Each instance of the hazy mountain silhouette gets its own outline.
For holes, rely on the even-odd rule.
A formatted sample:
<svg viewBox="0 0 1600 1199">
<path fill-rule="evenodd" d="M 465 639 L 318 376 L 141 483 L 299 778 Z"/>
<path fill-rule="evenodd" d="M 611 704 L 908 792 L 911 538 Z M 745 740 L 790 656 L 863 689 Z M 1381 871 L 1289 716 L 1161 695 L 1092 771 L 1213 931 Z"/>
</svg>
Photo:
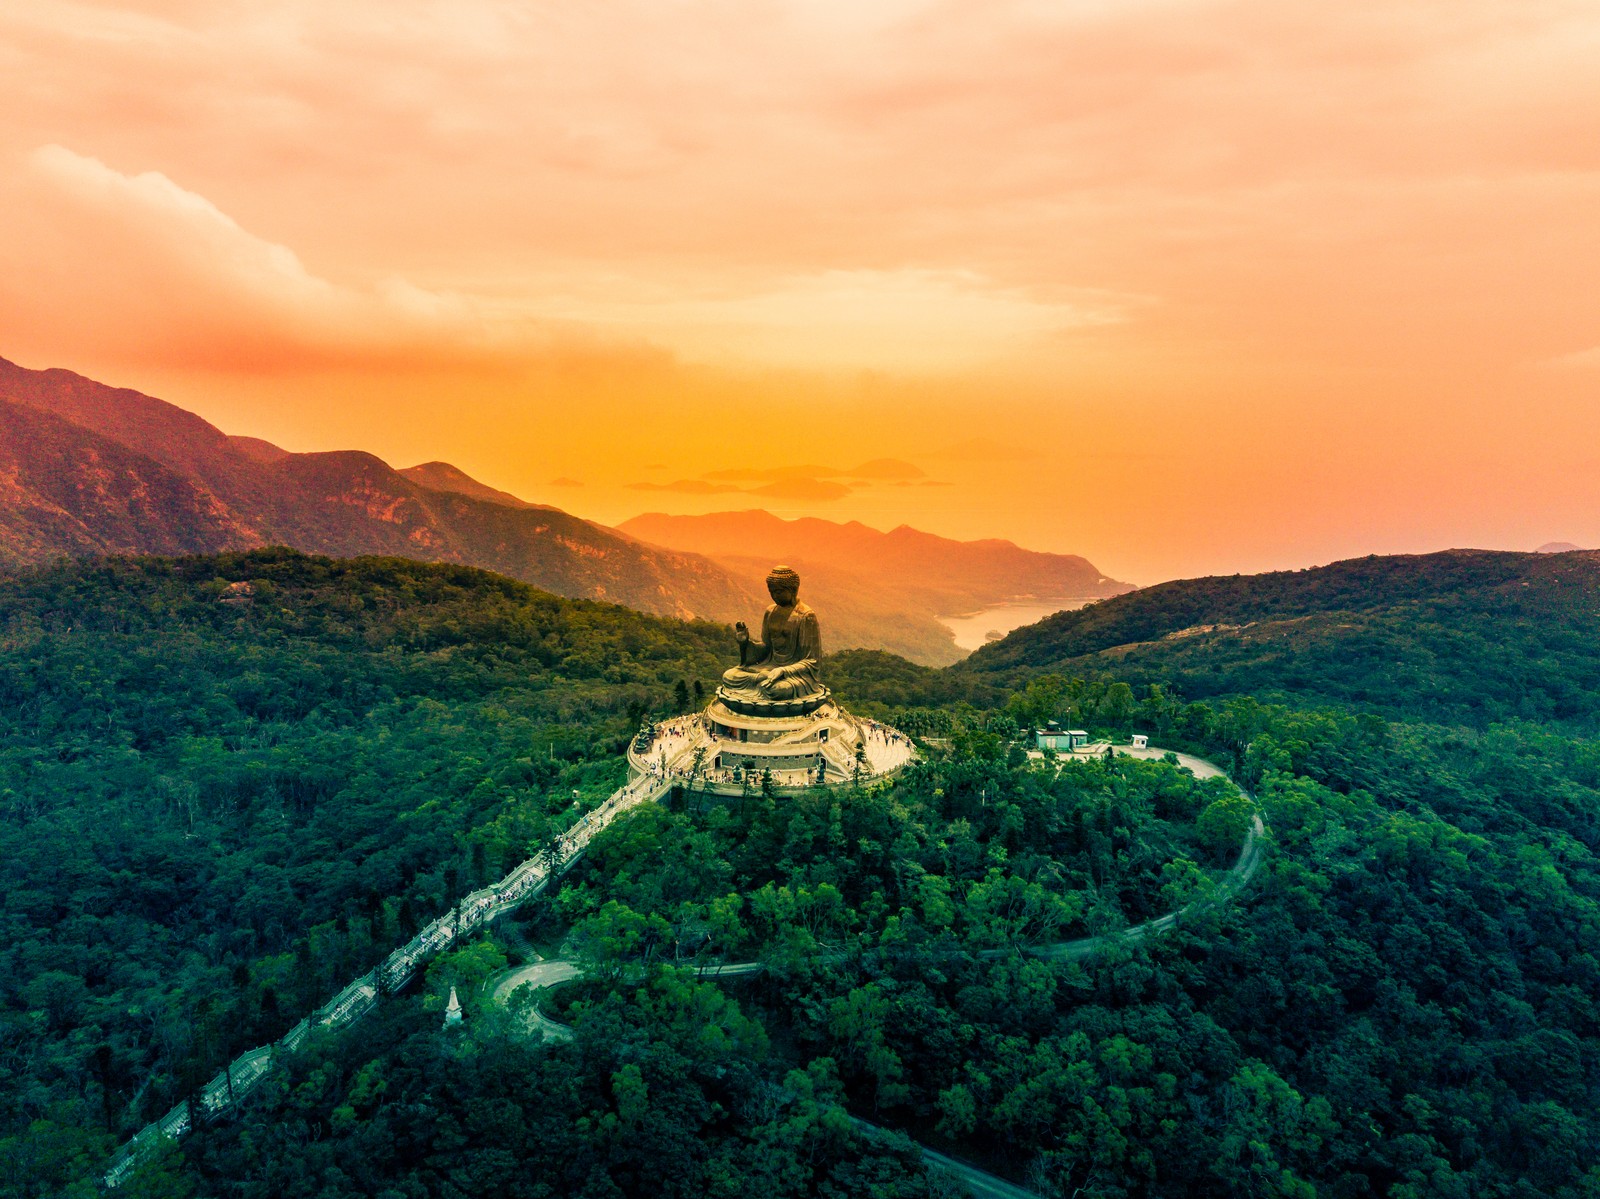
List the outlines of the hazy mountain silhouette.
<svg viewBox="0 0 1600 1199">
<path fill-rule="evenodd" d="M 832 644 L 888 648 L 927 665 L 957 662 L 962 654 L 938 616 L 964 614 L 1017 598 L 1076 599 L 1114 595 L 1131 590 L 1131 585 L 1108 579 L 1082 557 L 1028 551 L 1002 540 L 961 542 L 902 526 L 886 533 L 856 522 L 840 523 L 817 518 L 786 520 L 760 509 L 698 516 L 643 515 L 624 522 L 619 529 L 652 543 L 706 555 L 739 576 L 761 578 L 773 562 L 784 561 L 802 573 L 807 601 L 830 615 Z M 893 630 L 881 624 L 884 611 L 902 612 Z"/>
<path fill-rule="evenodd" d="M 817 518 L 783 519 L 761 509 L 696 516 L 644 515 L 623 522 L 618 528 L 650 542 L 720 559 L 753 555 L 805 562 L 830 577 L 850 575 L 861 585 L 873 585 L 914 597 L 922 610 L 943 615 L 963 614 L 1011 599 L 1099 598 L 1131 591 L 1133 586 L 1106 577 L 1083 557 L 1025 550 L 1006 540 L 957 541 L 902 526 L 885 533 L 858 522 L 840 523 Z"/>
</svg>

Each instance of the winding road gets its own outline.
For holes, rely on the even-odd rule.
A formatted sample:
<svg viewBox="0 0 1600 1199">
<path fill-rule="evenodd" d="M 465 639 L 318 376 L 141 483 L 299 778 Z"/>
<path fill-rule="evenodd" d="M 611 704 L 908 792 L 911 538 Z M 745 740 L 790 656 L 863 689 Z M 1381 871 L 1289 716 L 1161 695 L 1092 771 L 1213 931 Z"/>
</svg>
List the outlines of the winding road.
<svg viewBox="0 0 1600 1199">
<path fill-rule="evenodd" d="M 1261 841 L 1266 829 L 1258 811 L 1253 817 L 1236 862 L 1209 892 L 1176 911 L 1114 933 L 1024 948 L 1021 952 L 1048 960 L 1078 961 L 1119 945 L 1135 944 L 1172 929 L 1195 912 L 1227 902 L 1252 879 L 1263 859 Z M 1037 1194 L 962 1160 L 947 1155 L 912 1140 L 928 1168 L 948 1174 L 979 1199 L 1038 1199 Z M 582 967 L 572 959 L 542 960 L 511 970 L 493 981 L 492 998 L 497 1004 L 507 1005 L 523 987 L 531 994 L 582 977 Z M 542 1014 L 535 999 L 527 1008 L 527 1030 L 549 1040 L 571 1040 L 572 1029 Z M 705 965 L 696 970 L 701 979 L 750 976 L 764 971 L 764 963 L 754 961 Z M 1215 764 L 1188 754 L 1175 754 L 1179 765 L 1190 770 L 1198 779 L 1226 776 Z M 852 1115 L 851 1124 L 868 1135 L 904 1136 Z M 1149 748 L 1142 750 L 1115 750 L 1119 756 L 1161 760 L 1168 751 Z M 999 949 L 983 951 L 979 956 L 995 957 L 1014 951 Z"/>
<path fill-rule="evenodd" d="M 523 862 L 498 883 L 464 897 L 452 912 L 434 921 L 365 975 L 358 977 L 276 1043 L 246 1051 L 223 1068 L 193 1099 L 184 1101 L 129 1139 L 112 1159 L 103 1179 L 113 1189 L 126 1180 L 146 1154 L 165 1141 L 183 1138 L 196 1121 L 223 1117 L 273 1070 L 281 1055 L 297 1050 L 314 1027 L 347 1028 L 377 1006 L 382 996 L 400 990 L 429 959 L 538 895 L 576 863 L 595 835 L 623 812 L 666 796 L 675 788 L 686 749 L 664 763 L 660 774 L 636 776 L 576 822 L 546 853 Z M 1253 819 L 1237 862 L 1208 894 L 1176 912 L 1116 933 L 1021 950 L 1052 960 L 1078 960 L 1116 945 L 1141 941 L 1175 926 L 1190 912 L 1226 901 L 1244 887 L 1259 867 L 1264 826 L 1258 812 Z M 1013 1199 L 1033 1194 L 996 1176 L 919 1144 L 918 1148 L 929 1167 L 951 1173 L 976 1196 Z M 583 968 L 571 960 L 547 960 L 526 965 L 495 981 L 493 999 L 503 1004 L 522 986 L 543 990 L 580 976 Z M 568 1039 L 571 1030 L 538 1012 L 536 1002 L 529 1007 L 529 1029 L 548 1039 Z M 705 965 L 700 977 L 732 977 L 759 973 L 762 962 Z M 1200 778 L 1225 776 L 1220 767 L 1192 755 L 1176 754 L 1178 762 Z M 1117 750 L 1119 757 L 1162 758 L 1167 751 L 1153 748 Z M 861 1128 L 892 1136 L 888 1131 L 852 1117 Z M 1010 951 L 985 951 L 988 957 Z"/>
</svg>

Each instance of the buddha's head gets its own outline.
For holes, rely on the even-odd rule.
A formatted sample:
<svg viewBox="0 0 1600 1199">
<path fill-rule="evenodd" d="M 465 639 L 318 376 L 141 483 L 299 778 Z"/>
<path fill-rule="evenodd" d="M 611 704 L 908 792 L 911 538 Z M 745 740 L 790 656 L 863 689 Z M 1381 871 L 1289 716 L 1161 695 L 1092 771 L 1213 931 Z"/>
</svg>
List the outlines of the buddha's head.
<svg viewBox="0 0 1600 1199">
<path fill-rule="evenodd" d="M 767 577 L 766 581 L 769 593 L 775 603 L 781 606 L 792 606 L 796 601 L 800 584 L 800 578 L 797 572 L 786 566 L 780 565 L 774 567 Z"/>
</svg>

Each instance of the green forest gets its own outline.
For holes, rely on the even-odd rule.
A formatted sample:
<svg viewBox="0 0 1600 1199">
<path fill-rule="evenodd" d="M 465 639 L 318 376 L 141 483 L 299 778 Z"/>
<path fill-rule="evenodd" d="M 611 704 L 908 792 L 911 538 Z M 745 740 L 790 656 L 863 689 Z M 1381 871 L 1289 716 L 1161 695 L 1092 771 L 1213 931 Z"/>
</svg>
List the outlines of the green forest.
<svg viewBox="0 0 1600 1199">
<path fill-rule="evenodd" d="M 923 738 L 923 762 L 891 781 L 789 797 L 680 795 L 617 820 L 559 887 L 452 954 L 350 1031 L 317 1034 L 240 1108 L 150 1161 L 120 1193 L 139 1196 L 958 1195 L 895 1129 L 1050 1196 L 1596 1196 L 1600 1184 L 1600 736 L 1585 705 L 1442 703 L 1427 687 L 1350 697 L 1339 629 L 1263 687 L 1254 660 L 1214 659 L 1199 689 L 1188 673 L 1041 664 L 931 671 L 876 652 L 836 654 L 824 668 L 841 701 Z M 532 854 L 622 781 L 621 750 L 642 719 L 693 707 L 729 657 L 727 630 L 553 597 L 486 572 L 388 559 L 336 560 L 272 552 L 66 565 L 0 578 L 0 1196 L 90 1195 L 115 1145 L 196 1088 L 236 1051 L 271 1040 L 460 896 Z M 1116 931 L 1206 898 L 1235 859 L 1253 806 L 1224 780 L 1198 780 L 1169 761 L 1036 759 L 1024 753 L 1026 730 L 1050 718 L 1205 756 L 1250 791 L 1268 826 L 1265 865 L 1230 903 L 1197 904 L 1172 933 L 1126 944 Z M 536 1000 L 573 1038 L 544 1043 L 480 984 L 534 954 L 580 959 L 587 975 Z M 1515 636 L 1549 646 L 1543 695 L 1583 692 L 1587 658 L 1562 631 L 1583 622 L 1589 594 L 1530 613 Z M 1462 619 L 1383 608 L 1384 635 L 1408 661 L 1481 635 L 1471 603 Z M 1437 672 L 1488 696 L 1504 678 L 1433 655 Z M 749 978 L 698 979 L 697 963 L 762 961 Z M 467 1005 L 462 1027 L 441 1029 L 441 997 L 454 983 Z M 1084 936 L 1108 938 L 1100 953 L 1053 956 L 1042 947 Z"/>
<path fill-rule="evenodd" d="M 1474 726 L 1512 719 L 1592 725 L 1600 718 L 1600 552 L 1549 554 L 1454 550 L 1427 555 L 1359 558 L 1305 570 L 1180 580 L 1051 617 L 980 650 L 950 674 L 1015 684 L 1042 670 L 1114 677 L 1133 684 L 1177 685 L 1189 699 L 1245 694 L 1297 704 L 1310 700 L 1402 719 Z"/>
</svg>

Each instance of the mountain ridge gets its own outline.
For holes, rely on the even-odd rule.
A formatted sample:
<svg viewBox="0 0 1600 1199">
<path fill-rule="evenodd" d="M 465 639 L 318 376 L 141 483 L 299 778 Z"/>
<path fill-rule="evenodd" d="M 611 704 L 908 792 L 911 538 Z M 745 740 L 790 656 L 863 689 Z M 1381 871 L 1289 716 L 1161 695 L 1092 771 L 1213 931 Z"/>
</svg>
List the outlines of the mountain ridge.
<svg viewBox="0 0 1600 1199">
<path fill-rule="evenodd" d="M 682 517 L 652 512 L 621 522 L 618 529 L 654 543 L 718 559 L 761 552 L 774 557 L 800 559 L 831 572 L 861 576 L 869 564 L 875 578 L 891 578 L 897 587 L 917 590 L 929 615 L 957 615 L 1019 598 L 1068 599 L 1098 598 L 1134 590 L 1132 585 L 1108 578 L 1083 556 L 1027 550 L 999 537 L 960 542 L 902 524 L 885 533 L 859 521 L 835 522 L 814 516 L 787 520 L 762 509 Z"/>
<path fill-rule="evenodd" d="M 840 616 L 847 644 L 882 646 L 926 665 L 952 665 L 963 657 L 941 617 L 964 615 L 1018 599 L 1061 600 L 1064 606 L 1130 590 L 1132 585 L 1109 579 L 1083 557 L 1027 550 L 998 537 L 963 543 L 901 524 L 886 533 L 858 521 L 836 522 L 813 516 L 787 520 L 760 508 L 685 517 L 650 512 L 623 522 L 618 529 L 650 542 L 704 555 L 736 573 L 764 572 L 774 561 L 782 561 L 800 571 L 810 601 Z M 889 594 L 907 614 L 896 639 L 866 640 L 852 620 L 885 607 Z M 906 654 L 904 640 L 944 647 L 941 655 Z"/>
<path fill-rule="evenodd" d="M 338 556 L 377 554 L 484 567 L 569 597 L 607 600 L 659 615 L 727 621 L 755 619 L 768 601 L 762 581 L 776 557 L 805 569 L 807 599 L 825 614 L 829 648 L 882 648 L 926 665 L 949 665 L 965 655 L 938 616 L 972 611 L 1016 597 L 1104 594 L 1127 589 L 1077 556 L 1037 553 L 999 539 L 958 543 L 902 524 L 886 534 L 856 521 L 844 526 L 813 517 L 789 523 L 761 509 L 739 516 L 714 554 L 655 536 L 637 520 L 615 529 L 483 484 L 451 464 L 435 460 L 398 470 L 364 449 L 294 453 L 262 439 L 225 433 L 191 411 L 132 389 L 111 386 L 61 368 L 34 371 L 0 358 L 0 403 L 5 404 L 8 450 L 0 454 L 8 509 L 0 518 L 0 560 L 23 564 L 66 555 L 220 552 L 274 545 Z M 882 471 L 900 465 L 886 459 L 862 465 Z"/>
<path fill-rule="evenodd" d="M 1600 550 L 1550 554 L 1458 549 L 1420 555 L 1369 556 L 1302 570 L 1172 581 L 1056 615 L 981 648 L 955 669 L 966 677 L 1013 681 L 1038 670 L 1173 686 L 1191 699 L 1244 693 L 1272 699 L 1350 704 L 1376 712 L 1475 725 L 1508 718 L 1560 721 L 1600 720 Z"/>
<path fill-rule="evenodd" d="M 551 505 L 537 504 L 510 493 L 484 484 L 452 464 L 436 460 L 401 469 L 397 472 L 415 483 L 430 490 L 454 492 L 520 509 L 552 509 Z"/>
<path fill-rule="evenodd" d="M 113 387 L 60 368 L 32 371 L 0 358 L 0 400 L 6 403 L 10 430 L 7 519 L 0 523 L 0 558 L 26 564 L 62 554 L 212 552 L 281 544 L 309 552 L 338 554 L 397 553 L 425 560 L 484 566 L 570 597 L 609 600 L 661 615 L 733 619 L 747 613 L 760 591 L 700 556 L 650 546 L 558 509 L 529 505 L 523 508 L 421 485 L 364 450 L 294 454 L 257 439 L 236 440 L 183 408 L 128 388 Z"/>
</svg>

